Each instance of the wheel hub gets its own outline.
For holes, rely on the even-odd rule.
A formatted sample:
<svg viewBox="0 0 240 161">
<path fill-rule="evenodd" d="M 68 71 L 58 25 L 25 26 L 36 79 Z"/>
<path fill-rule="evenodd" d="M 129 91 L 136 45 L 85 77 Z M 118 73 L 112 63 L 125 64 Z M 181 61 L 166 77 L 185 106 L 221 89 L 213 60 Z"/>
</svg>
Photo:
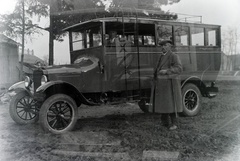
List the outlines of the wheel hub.
<svg viewBox="0 0 240 161">
<path fill-rule="evenodd" d="M 25 107 L 24 110 L 26 112 L 31 112 L 31 111 L 30 107 Z"/>
<path fill-rule="evenodd" d="M 196 99 L 197 95 L 196 97 L 195 93 L 191 92 L 190 91 L 187 95 L 189 96 L 186 98 L 187 108 L 190 110 L 194 110 L 196 105 L 197 100 Z"/>
<path fill-rule="evenodd" d="M 64 129 L 65 128 L 70 124 L 72 115 L 71 113 L 71 109 L 69 105 L 65 102 L 60 101 L 56 102 L 50 107 L 48 115 L 48 123 L 50 126 L 52 128 L 56 130 Z"/>
</svg>

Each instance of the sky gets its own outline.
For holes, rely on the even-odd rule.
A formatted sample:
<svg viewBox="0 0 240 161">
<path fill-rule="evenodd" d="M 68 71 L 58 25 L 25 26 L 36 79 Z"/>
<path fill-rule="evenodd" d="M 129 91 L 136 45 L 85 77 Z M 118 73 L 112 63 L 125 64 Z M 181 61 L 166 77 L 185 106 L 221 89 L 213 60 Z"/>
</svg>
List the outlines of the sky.
<svg viewBox="0 0 240 161">
<path fill-rule="evenodd" d="M 166 11 L 177 13 L 202 16 L 202 22 L 208 24 L 214 24 L 222 26 L 222 32 L 227 29 L 231 27 L 238 27 L 240 33 L 240 0 L 227 0 L 229 1 L 223 0 L 181 0 L 180 2 L 169 6 L 165 6 L 161 7 Z M 31 50 L 33 49 L 35 55 L 41 58 L 48 55 L 48 32 L 43 31 L 42 35 L 35 35 L 32 39 L 27 41 L 26 46 L 28 48 Z M 54 59 L 54 64 L 62 64 L 70 62 L 69 51 L 69 44 L 67 36 L 63 42 L 55 42 L 54 47 L 55 52 Z M 1 0 L 2 2 L 0 6 L 0 14 L 7 13 L 11 13 L 15 6 L 16 0 Z M 45 19 L 40 22 L 42 27 L 48 27 L 48 21 L 49 20 Z"/>
<path fill-rule="evenodd" d="M 6 0 L 1 0 L 0 10 L 0 14 L 9 13 L 11 13 L 13 10 L 15 6 L 16 2 L 15 0 L 11 0 L 5 1 Z"/>
</svg>

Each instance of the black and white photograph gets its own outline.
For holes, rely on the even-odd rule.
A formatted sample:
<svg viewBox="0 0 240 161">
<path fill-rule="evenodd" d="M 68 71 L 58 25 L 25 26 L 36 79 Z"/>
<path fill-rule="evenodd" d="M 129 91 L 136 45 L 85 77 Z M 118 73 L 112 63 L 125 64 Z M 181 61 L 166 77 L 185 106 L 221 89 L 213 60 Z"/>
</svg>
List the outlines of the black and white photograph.
<svg viewBox="0 0 240 161">
<path fill-rule="evenodd" d="M 225 1 L 221 0 L 10 0 L 6 1 L 1 0 L 0 11 L 0 161 L 240 161 L 240 9 L 240 0 Z"/>
</svg>

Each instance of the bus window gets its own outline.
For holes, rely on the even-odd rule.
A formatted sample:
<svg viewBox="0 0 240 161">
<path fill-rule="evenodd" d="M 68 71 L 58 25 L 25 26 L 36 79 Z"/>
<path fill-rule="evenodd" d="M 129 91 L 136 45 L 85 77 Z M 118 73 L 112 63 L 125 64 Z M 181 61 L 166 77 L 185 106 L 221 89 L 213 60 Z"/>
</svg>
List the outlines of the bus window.
<svg viewBox="0 0 240 161">
<path fill-rule="evenodd" d="M 134 35 L 127 35 L 127 40 L 131 42 L 131 46 L 134 46 Z"/>
<path fill-rule="evenodd" d="M 82 32 L 72 32 L 72 39 L 73 51 L 80 50 L 85 48 L 84 43 L 84 33 Z"/>
<path fill-rule="evenodd" d="M 119 36 L 116 31 L 110 31 L 106 34 L 105 38 L 106 36 L 106 45 L 109 46 L 118 46 L 119 42 Z"/>
<path fill-rule="evenodd" d="M 207 46 L 216 46 L 216 29 L 207 29 L 207 33 L 208 37 Z"/>
<path fill-rule="evenodd" d="M 154 46 L 155 44 L 155 28 L 154 24 L 139 24 L 139 39 L 138 41 L 140 42 L 138 42 L 141 47 L 141 45 L 146 46 Z"/>
<path fill-rule="evenodd" d="M 138 40 L 138 45 L 143 45 L 143 36 L 139 35 Z"/>
<path fill-rule="evenodd" d="M 172 40 L 172 34 L 173 36 L 172 30 L 172 26 L 168 25 L 159 25 L 157 26 L 157 30 L 158 42 L 159 42 L 163 40 Z"/>
<path fill-rule="evenodd" d="M 155 37 L 153 36 L 145 36 L 143 37 L 144 39 L 144 44 L 142 45 L 150 46 L 154 46 L 155 44 Z"/>
<path fill-rule="evenodd" d="M 93 47 L 100 46 L 102 45 L 102 40 L 101 33 L 97 33 L 99 34 L 93 34 Z"/>
<path fill-rule="evenodd" d="M 185 46 L 189 45 L 188 42 L 189 38 L 188 34 L 189 32 L 189 28 L 186 26 L 175 26 L 175 32 L 174 30 L 175 34 L 175 45 L 178 46 Z"/>
<path fill-rule="evenodd" d="M 140 35 L 138 39 L 138 42 L 140 46 L 144 46 L 142 45 L 147 46 L 154 46 L 155 44 L 155 37 L 153 36 Z"/>
<path fill-rule="evenodd" d="M 204 46 L 204 30 L 205 29 L 201 28 L 195 27 L 197 28 L 192 28 L 191 34 L 192 40 L 192 45 L 195 46 Z"/>
<path fill-rule="evenodd" d="M 100 27 L 93 27 L 95 28 L 88 29 L 86 32 L 87 36 L 86 38 L 87 44 L 87 48 L 101 46 L 102 44 L 102 38 L 100 30 Z"/>
</svg>

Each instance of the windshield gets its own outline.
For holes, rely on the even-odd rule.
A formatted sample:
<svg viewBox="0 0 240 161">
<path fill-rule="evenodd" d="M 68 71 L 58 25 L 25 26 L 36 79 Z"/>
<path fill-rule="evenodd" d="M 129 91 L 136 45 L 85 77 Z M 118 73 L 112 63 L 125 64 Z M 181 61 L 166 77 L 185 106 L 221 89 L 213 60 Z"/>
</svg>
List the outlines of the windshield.
<svg viewBox="0 0 240 161">
<path fill-rule="evenodd" d="M 72 40 L 71 38 L 72 45 L 72 49 L 73 51 L 80 50 L 84 49 L 89 48 L 95 47 L 102 46 L 102 40 L 101 27 L 99 24 L 98 26 L 94 26 L 89 28 L 85 28 L 81 30 L 72 32 Z"/>
</svg>

